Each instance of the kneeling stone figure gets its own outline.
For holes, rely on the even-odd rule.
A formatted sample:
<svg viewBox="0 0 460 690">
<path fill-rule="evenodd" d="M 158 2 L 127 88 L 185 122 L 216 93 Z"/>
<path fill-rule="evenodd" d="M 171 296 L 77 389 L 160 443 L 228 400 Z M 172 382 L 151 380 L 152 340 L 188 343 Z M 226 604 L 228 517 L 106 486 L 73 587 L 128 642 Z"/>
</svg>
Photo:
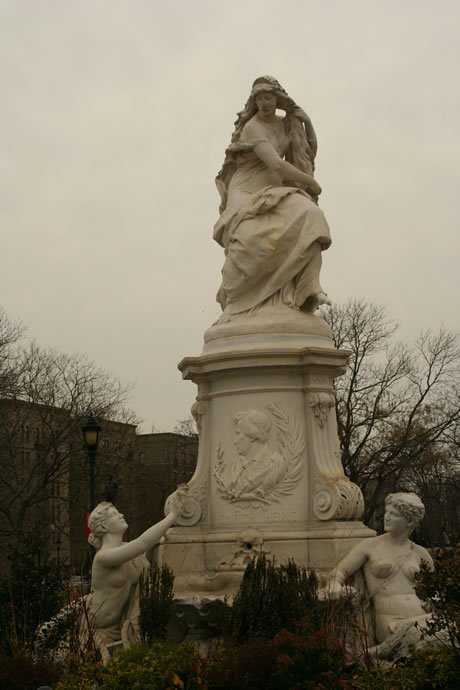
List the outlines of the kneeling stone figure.
<svg viewBox="0 0 460 690">
<path fill-rule="evenodd" d="M 38 647 L 47 645 L 47 639 L 52 638 L 60 623 L 77 614 L 78 620 L 78 640 L 80 649 L 84 650 L 92 639 L 105 664 L 111 656 L 110 650 L 119 645 L 123 648 L 128 648 L 135 642 L 140 642 L 139 612 L 140 613 L 139 581 L 140 575 L 151 566 L 144 553 L 153 548 L 175 522 L 182 511 L 182 499 L 181 492 L 177 490 L 170 502 L 168 515 L 162 520 L 149 528 L 137 538 L 129 542 L 123 542 L 123 536 L 128 526 L 124 517 L 111 502 L 99 503 L 89 516 L 88 525 L 91 531 L 88 540 L 97 550 L 93 561 L 92 572 L 91 592 L 68 605 L 50 621 L 42 625 L 37 635 Z M 63 638 L 56 653 L 64 655 L 69 642 Z"/>
</svg>

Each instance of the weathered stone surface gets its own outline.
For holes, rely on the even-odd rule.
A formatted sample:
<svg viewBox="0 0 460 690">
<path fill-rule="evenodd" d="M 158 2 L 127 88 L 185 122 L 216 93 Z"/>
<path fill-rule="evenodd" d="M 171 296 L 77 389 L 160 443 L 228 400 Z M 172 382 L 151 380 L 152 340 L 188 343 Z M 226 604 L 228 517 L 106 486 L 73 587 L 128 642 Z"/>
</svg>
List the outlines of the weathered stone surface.
<svg viewBox="0 0 460 690">
<path fill-rule="evenodd" d="M 376 660 L 392 660 L 409 654 L 410 645 L 433 644 L 434 638 L 421 639 L 423 629 L 429 614 L 415 591 L 415 577 L 422 563 L 433 566 L 432 558 L 426 550 L 409 539 L 410 534 L 424 516 L 424 507 L 420 499 L 414 493 L 397 493 L 387 496 L 383 535 L 364 540 L 355 546 L 330 574 L 325 587 L 325 596 L 336 598 L 349 595 L 352 589 L 347 584 L 347 580 L 359 571 L 363 572 L 365 584 L 365 600 L 373 606 L 375 626 L 375 639 L 371 641 L 369 652 Z"/>
<path fill-rule="evenodd" d="M 198 396 L 192 410 L 200 432 L 198 466 L 186 489 L 187 517 L 167 533 L 160 555 L 176 572 L 175 595 L 186 598 L 231 596 L 239 584 L 248 558 L 263 550 L 282 562 L 290 559 L 323 572 L 332 569 L 358 539 L 374 534 L 360 522 L 364 504 L 360 490 L 343 474 L 337 432 L 333 380 L 345 370 L 347 353 L 335 350 L 328 325 L 315 312 L 318 305 L 330 302 L 320 283 L 321 254 L 330 244 L 329 228 L 316 200 L 321 190 L 313 176 L 317 139 L 309 117 L 271 76 L 257 79 L 244 109 L 240 114 L 217 183 L 222 202 L 213 238 L 225 248 L 225 258 L 218 298 L 224 313 L 206 332 L 202 355 L 183 359 L 179 366 L 184 377 L 198 384 Z M 276 110 L 285 110 L 284 119 Z"/>
</svg>

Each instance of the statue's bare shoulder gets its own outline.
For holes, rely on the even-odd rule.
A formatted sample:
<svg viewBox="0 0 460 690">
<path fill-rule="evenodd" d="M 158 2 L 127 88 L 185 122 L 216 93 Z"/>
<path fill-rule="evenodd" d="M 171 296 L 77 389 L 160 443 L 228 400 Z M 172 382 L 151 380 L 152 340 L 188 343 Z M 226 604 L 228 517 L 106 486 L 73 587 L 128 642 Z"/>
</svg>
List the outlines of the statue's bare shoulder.
<svg viewBox="0 0 460 690">
<path fill-rule="evenodd" d="M 255 116 L 246 123 L 242 131 L 242 141 L 249 141 L 258 140 L 262 139 L 267 140 L 267 132 L 263 124 L 257 120 Z"/>
</svg>

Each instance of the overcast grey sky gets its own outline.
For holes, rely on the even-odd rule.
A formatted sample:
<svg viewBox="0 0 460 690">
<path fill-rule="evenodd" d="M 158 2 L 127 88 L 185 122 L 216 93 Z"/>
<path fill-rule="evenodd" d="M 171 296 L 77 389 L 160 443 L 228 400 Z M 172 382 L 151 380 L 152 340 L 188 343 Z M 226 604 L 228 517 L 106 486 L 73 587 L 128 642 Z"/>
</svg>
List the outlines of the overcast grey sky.
<svg viewBox="0 0 460 690">
<path fill-rule="evenodd" d="M 196 386 L 182 380 L 176 363 L 201 352 L 203 332 L 220 314 L 215 299 L 224 252 L 211 238 L 219 201 L 214 181 L 231 134 L 237 110 L 243 107 L 255 77 L 271 73 L 310 115 L 320 141 L 315 174 L 323 189 L 321 205 L 331 226 L 333 245 L 324 256 L 323 285 L 335 302 L 360 295 L 385 306 L 401 324 L 401 337 L 411 339 L 422 329 L 441 325 L 459 331 L 460 183 L 460 3 L 456 0 L 61 0 L 0 0 L 0 137 L 0 212 L 2 239 L 0 258 L 0 303 L 11 317 L 20 317 L 38 343 L 68 352 L 82 352 L 125 382 L 135 382 L 131 406 L 144 421 L 143 430 L 171 430 L 177 419 L 188 416 Z"/>
</svg>

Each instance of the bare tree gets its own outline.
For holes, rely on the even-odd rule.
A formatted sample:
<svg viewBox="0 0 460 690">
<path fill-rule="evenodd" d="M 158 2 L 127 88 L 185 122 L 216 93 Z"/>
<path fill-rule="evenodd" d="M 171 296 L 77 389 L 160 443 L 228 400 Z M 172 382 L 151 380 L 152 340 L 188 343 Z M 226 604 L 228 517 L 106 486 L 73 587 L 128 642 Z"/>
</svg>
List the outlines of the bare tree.
<svg viewBox="0 0 460 690">
<path fill-rule="evenodd" d="M 4 534 L 13 535 L 37 526 L 37 522 L 59 522 L 55 515 L 47 515 L 50 511 L 59 513 L 60 508 L 76 498 L 69 490 L 70 469 L 80 468 L 83 473 L 85 460 L 81 432 L 81 421 L 91 412 L 101 419 L 115 420 L 133 424 L 135 416 L 125 407 L 130 388 L 123 386 L 114 378 L 83 356 L 64 354 L 24 341 L 22 328 L 17 324 L 12 324 L 1 312 L 0 329 L 0 346 L 2 382 L 0 401 L 0 505 L 1 529 Z M 112 475 L 117 468 L 109 467 Z"/>
<path fill-rule="evenodd" d="M 16 386 L 17 368 L 17 348 L 23 336 L 25 329 L 19 321 L 14 322 L 8 316 L 4 310 L 0 307 L 0 398 L 14 394 Z"/>
<path fill-rule="evenodd" d="M 198 438 L 198 431 L 195 420 L 190 416 L 180 420 L 179 419 L 174 427 L 173 432 L 188 437 L 196 439 Z"/>
<path fill-rule="evenodd" d="M 460 414 L 459 379 L 460 350 L 458 338 L 444 329 L 423 332 L 412 347 L 392 341 L 398 327 L 386 314 L 384 308 L 356 299 L 341 306 L 335 306 L 323 315 L 332 328 L 335 345 L 351 352 L 346 374 L 336 381 L 338 430 L 344 467 L 348 476 L 362 488 L 366 499 L 366 521 L 371 521 L 388 491 L 413 486 L 420 467 L 446 467 L 453 459 L 449 456 L 447 438 L 459 424 Z"/>
</svg>

